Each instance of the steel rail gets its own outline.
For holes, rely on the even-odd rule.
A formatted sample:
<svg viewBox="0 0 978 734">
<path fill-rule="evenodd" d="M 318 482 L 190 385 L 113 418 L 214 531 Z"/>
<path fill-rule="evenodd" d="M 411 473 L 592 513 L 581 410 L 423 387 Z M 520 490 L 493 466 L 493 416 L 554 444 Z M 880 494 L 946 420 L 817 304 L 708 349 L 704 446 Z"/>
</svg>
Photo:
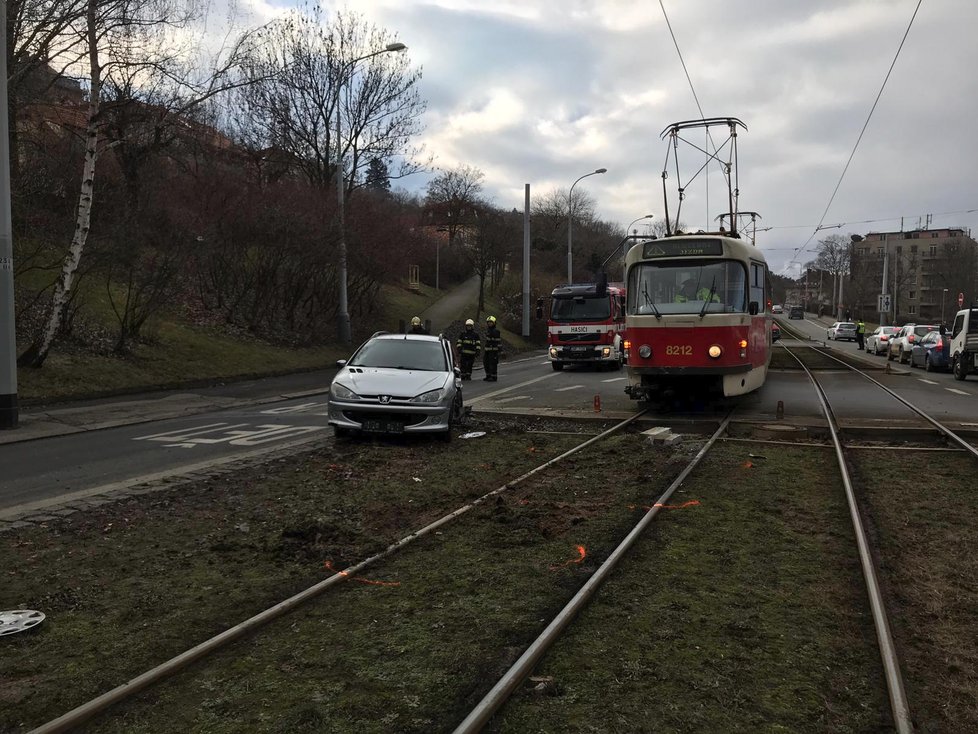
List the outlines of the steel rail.
<svg viewBox="0 0 978 734">
<path fill-rule="evenodd" d="M 716 431 L 663 494 L 567 604 L 514 664 L 456 728 L 453 734 L 472 734 L 481 730 L 493 715 L 506 701 L 529 674 L 544 654 L 560 636 L 583 606 L 587 603 L 656 516 L 661 508 L 695 468 L 727 428 L 732 417 L 729 413 Z"/>
<path fill-rule="evenodd" d="M 32 730 L 29 734 L 52 734 L 69 731 L 112 706 L 165 679 L 192 663 L 223 647 L 320 595 L 331 586 L 352 576 L 466 513 L 493 497 L 514 487 L 525 480 L 589 446 L 617 432 L 644 415 L 647 411 L 643 410 L 618 423 L 612 427 L 446 515 L 400 539 L 376 554 L 329 577 L 149 670 L 105 693 Z"/>
<path fill-rule="evenodd" d="M 910 402 L 905 399 L 892 390 L 862 371 L 840 359 L 820 349 L 812 347 L 815 351 L 849 368 L 886 392 L 928 422 L 934 427 L 978 459 L 978 449 L 959 436 L 953 431 Z"/>
<path fill-rule="evenodd" d="M 875 569 L 869 549 L 869 543 L 860 517 L 854 489 L 850 477 L 839 435 L 836 429 L 837 421 L 821 385 L 812 372 L 796 354 L 786 347 L 785 349 L 807 373 L 814 387 L 828 426 L 844 485 L 847 502 L 875 627 L 889 695 L 891 711 L 896 730 L 900 734 L 911 734 L 913 727 L 899 664 Z"/>
</svg>

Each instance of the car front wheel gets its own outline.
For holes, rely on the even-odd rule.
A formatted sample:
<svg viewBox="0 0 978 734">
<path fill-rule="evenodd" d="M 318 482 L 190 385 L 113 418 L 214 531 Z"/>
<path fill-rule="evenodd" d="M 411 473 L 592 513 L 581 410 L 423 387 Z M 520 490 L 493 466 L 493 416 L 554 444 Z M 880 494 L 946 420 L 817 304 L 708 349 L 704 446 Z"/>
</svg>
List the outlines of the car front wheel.
<svg viewBox="0 0 978 734">
<path fill-rule="evenodd" d="M 563 370 L 564 366 L 564 363 L 555 361 L 551 363 L 552 365 L 552 369 L 555 371 L 559 371 Z"/>
</svg>

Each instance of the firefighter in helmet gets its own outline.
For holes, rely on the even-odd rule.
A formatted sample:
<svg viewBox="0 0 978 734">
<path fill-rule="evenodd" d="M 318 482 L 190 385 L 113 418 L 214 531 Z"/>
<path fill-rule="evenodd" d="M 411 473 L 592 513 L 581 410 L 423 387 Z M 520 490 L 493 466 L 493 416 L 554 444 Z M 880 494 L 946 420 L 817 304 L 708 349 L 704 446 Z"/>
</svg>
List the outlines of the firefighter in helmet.
<svg viewBox="0 0 978 734">
<path fill-rule="evenodd" d="M 414 316 L 411 320 L 411 325 L 409 333 L 414 334 L 427 334 L 428 332 L 425 327 L 421 320 L 419 316 Z"/>
<path fill-rule="evenodd" d="M 501 333 L 496 327 L 496 317 L 489 315 L 486 320 L 486 338 L 485 349 L 483 358 L 485 373 L 484 381 L 497 381 L 497 371 L 501 345 Z"/>
<path fill-rule="evenodd" d="M 465 327 L 463 331 L 459 336 L 456 343 L 456 347 L 460 356 L 461 380 L 470 380 L 473 367 L 475 360 L 481 351 L 481 340 L 478 333 L 474 327 L 474 321 L 468 318 L 465 322 Z"/>
</svg>

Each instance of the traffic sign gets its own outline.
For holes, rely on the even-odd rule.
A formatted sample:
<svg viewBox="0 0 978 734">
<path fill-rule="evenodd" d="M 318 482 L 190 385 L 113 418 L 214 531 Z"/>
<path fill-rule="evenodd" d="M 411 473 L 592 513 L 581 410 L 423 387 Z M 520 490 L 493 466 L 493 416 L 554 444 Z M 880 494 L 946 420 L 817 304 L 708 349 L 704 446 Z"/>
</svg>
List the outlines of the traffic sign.
<svg viewBox="0 0 978 734">
<path fill-rule="evenodd" d="M 964 301 L 964 296 L 963 292 L 959 292 L 958 299 L 958 304 L 959 308 L 963 307 Z"/>
<path fill-rule="evenodd" d="M 888 313 L 891 309 L 891 294 L 879 294 L 878 297 L 878 304 L 877 311 L 881 313 Z"/>
</svg>

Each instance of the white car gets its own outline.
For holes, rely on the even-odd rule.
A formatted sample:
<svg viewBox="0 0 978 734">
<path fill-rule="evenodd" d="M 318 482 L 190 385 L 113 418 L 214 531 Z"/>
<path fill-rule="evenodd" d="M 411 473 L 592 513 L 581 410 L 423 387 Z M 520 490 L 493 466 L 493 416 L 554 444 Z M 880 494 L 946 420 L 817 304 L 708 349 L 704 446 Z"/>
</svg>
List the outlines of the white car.
<svg viewBox="0 0 978 734">
<path fill-rule="evenodd" d="M 379 332 L 362 344 L 348 361 L 341 360 L 336 363 L 341 368 L 331 383 L 328 404 L 328 423 L 333 426 L 337 436 L 348 436 L 354 433 L 417 434 L 437 434 L 445 440 L 450 440 L 452 428 L 461 420 L 463 408 L 461 373 L 455 365 L 452 347 L 446 339 L 436 336 Z"/>
<path fill-rule="evenodd" d="M 835 322 L 832 326 L 827 329 L 826 336 L 826 340 L 835 340 L 846 339 L 852 341 L 856 341 L 856 333 L 857 325 L 853 322 Z"/>
<path fill-rule="evenodd" d="M 772 309 L 771 310 L 772 314 L 783 314 L 783 306 L 779 304 L 774 304 L 776 305 L 772 305 Z"/>
<path fill-rule="evenodd" d="M 881 355 L 887 352 L 890 339 L 901 330 L 895 326 L 879 326 L 866 338 L 865 345 L 865 352 L 877 355 Z"/>
</svg>

